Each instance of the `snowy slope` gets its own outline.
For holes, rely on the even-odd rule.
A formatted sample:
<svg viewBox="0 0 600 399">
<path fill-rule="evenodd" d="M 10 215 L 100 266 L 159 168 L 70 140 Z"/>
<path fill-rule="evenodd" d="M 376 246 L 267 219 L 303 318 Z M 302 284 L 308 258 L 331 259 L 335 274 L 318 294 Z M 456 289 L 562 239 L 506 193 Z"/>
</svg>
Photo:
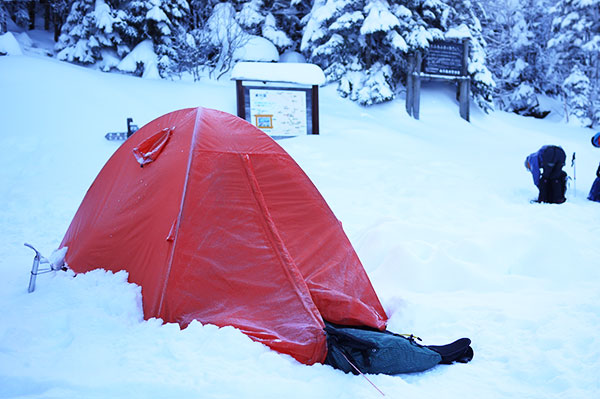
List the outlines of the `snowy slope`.
<svg viewBox="0 0 600 399">
<path fill-rule="evenodd" d="M 419 122 L 407 117 L 402 100 L 366 109 L 338 97 L 333 87 L 321 89 L 321 135 L 281 140 L 280 144 L 294 157 L 321 191 L 351 239 L 390 317 L 390 330 L 417 334 L 430 344 L 444 343 L 466 335 L 474 341 L 475 359 L 467 365 L 438 366 L 428 372 L 396 376 L 368 376 L 388 397 L 431 398 L 591 398 L 600 395 L 600 282 L 598 236 L 600 229 L 600 205 L 586 200 L 600 156 L 589 142 L 592 131 L 565 125 L 556 117 L 540 121 L 497 112 L 488 116 L 472 109 L 472 124 L 459 119 L 453 89 L 444 85 L 425 85 Z M 33 253 L 22 243 L 31 242 L 47 256 L 56 248 L 90 183 L 119 144 L 103 139 L 106 132 L 124 130 L 127 116 L 140 126 L 167 112 L 186 107 L 204 106 L 235 113 L 235 87 L 231 81 L 170 82 L 101 73 L 32 54 L 0 57 L 0 241 L 0 306 L 0 398 L 25 398 L 362 398 L 382 396 L 363 377 L 344 374 L 323 365 L 305 366 L 252 341 L 235 329 L 193 323 L 185 330 L 153 320 L 143 321 L 139 287 L 126 283 L 126 274 L 97 271 L 75 277 L 68 273 L 43 274 L 33 295 L 26 292 Z M 561 145 L 569 155 L 577 153 L 576 191 L 573 180 L 564 205 L 531 205 L 537 191 L 523 165 L 524 157 L 546 143 Z M 573 178 L 574 172 L 569 163 L 565 169 Z"/>
</svg>

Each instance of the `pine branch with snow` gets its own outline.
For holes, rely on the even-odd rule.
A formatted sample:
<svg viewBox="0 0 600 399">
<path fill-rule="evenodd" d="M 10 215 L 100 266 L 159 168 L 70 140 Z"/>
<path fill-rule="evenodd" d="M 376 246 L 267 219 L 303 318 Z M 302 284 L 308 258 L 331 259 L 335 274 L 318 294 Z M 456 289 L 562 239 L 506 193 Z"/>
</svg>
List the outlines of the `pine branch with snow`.
<svg viewBox="0 0 600 399">
<path fill-rule="evenodd" d="M 600 113 L 597 108 L 599 102 L 600 80 L 600 0 L 559 0 L 552 13 L 552 37 L 548 42 L 548 46 L 554 56 L 550 71 L 557 81 L 566 97 L 567 111 L 570 117 L 574 118 L 584 126 L 591 126 L 600 124 L 600 119 L 597 117 Z"/>
</svg>

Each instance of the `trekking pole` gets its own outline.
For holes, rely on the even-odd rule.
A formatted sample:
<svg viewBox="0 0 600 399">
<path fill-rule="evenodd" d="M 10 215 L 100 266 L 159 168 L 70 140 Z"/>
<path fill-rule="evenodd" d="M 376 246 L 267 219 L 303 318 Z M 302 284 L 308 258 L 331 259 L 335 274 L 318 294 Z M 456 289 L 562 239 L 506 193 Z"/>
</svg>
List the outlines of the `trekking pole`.
<svg viewBox="0 0 600 399">
<path fill-rule="evenodd" d="M 571 165 L 571 166 L 573 169 L 573 173 L 574 191 L 574 197 L 576 197 L 576 154 L 574 151 L 573 153 Z"/>
</svg>

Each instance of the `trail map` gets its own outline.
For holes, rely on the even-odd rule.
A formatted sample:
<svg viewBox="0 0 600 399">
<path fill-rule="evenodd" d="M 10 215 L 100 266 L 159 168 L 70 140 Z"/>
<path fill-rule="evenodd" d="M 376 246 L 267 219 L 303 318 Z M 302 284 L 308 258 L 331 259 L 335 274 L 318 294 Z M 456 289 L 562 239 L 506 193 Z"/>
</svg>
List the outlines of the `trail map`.
<svg viewBox="0 0 600 399">
<path fill-rule="evenodd" d="M 307 124 L 306 91 L 300 91 L 258 89 L 249 89 L 250 109 L 250 117 L 251 123 L 261 129 L 266 133 L 272 136 L 294 136 L 307 134 Z"/>
</svg>

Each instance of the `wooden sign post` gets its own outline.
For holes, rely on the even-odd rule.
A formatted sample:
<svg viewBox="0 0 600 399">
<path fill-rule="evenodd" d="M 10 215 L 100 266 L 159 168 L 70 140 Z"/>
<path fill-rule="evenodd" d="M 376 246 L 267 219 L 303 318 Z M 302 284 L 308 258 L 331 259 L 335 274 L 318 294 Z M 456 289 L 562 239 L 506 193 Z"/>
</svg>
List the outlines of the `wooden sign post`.
<svg viewBox="0 0 600 399">
<path fill-rule="evenodd" d="M 423 54 L 418 51 L 409 58 L 409 71 L 407 79 L 406 109 L 409 115 L 419 120 L 420 112 L 420 100 L 421 80 L 427 80 L 449 81 L 458 84 L 459 113 L 462 118 L 469 121 L 470 117 L 469 103 L 470 99 L 470 78 L 468 74 L 468 65 L 469 43 L 467 38 L 461 41 L 444 40 L 431 42 L 427 52 Z"/>
</svg>

